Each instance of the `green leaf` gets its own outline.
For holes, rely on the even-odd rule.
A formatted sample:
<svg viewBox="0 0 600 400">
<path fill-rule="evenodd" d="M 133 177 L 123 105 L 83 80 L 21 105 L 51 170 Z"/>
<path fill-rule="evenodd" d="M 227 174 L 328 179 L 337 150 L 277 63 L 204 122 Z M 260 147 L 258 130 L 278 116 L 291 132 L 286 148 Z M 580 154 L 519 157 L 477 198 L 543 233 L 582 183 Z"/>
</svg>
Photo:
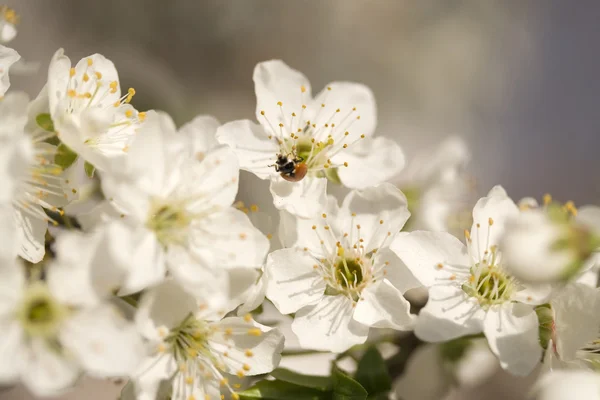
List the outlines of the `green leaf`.
<svg viewBox="0 0 600 400">
<path fill-rule="evenodd" d="M 385 361 L 375 346 L 371 346 L 364 354 L 358 364 L 357 370 L 354 378 L 367 390 L 370 395 L 383 392 L 388 392 L 391 388 L 392 381 L 385 364 Z"/>
<path fill-rule="evenodd" d="M 272 376 L 277 379 L 286 382 L 319 390 L 326 391 L 331 390 L 332 386 L 332 380 L 328 377 L 308 375 L 301 374 L 284 368 L 279 368 L 271 372 Z"/>
<path fill-rule="evenodd" d="M 54 127 L 52 119 L 49 113 L 42 113 L 42 114 L 38 114 L 36 117 L 36 122 L 38 126 L 46 131 L 51 132 L 55 132 Z"/>
<path fill-rule="evenodd" d="M 84 165 L 84 169 L 86 174 L 89 178 L 93 178 L 94 176 L 95 168 L 93 165 L 86 161 Z"/>
<path fill-rule="evenodd" d="M 268 400 L 282 400 L 286 399 L 303 400 L 330 400 L 331 396 L 331 392 L 326 392 L 311 388 L 279 380 L 271 381 L 264 380 L 259 382 L 252 387 L 242 392 L 238 392 L 241 400 L 263 399 Z"/>
<path fill-rule="evenodd" d="M 334 365 L 332 372 L 333 382 L 333 393 L 332 400 L 366 400 L 368 394 L 364 387 Z"/>
<path fill-rule="evenodd" d="M 64 169 L 66 169 L 72 165 L 77 159 L 78 155 L 63 143 L 62 143 L 57 147 L 57 152 L 55 156 L 54 162 L 58 165 Z"/>
</svg>

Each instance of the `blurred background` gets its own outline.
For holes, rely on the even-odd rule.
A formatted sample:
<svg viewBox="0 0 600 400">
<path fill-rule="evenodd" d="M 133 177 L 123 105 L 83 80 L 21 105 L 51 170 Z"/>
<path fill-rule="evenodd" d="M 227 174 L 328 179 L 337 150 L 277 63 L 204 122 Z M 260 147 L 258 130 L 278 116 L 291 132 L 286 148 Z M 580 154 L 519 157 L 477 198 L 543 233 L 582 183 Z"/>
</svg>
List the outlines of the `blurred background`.
<svg viewBox="0 0 600 400">
<path fill-rule="evenodd" d="M 539 198 L 548 191 L 559 201 L 574 200 L 576 204 L 598 203 L 600 192 L 597 173 L 600 165 L 599 150 L 600 60 L 596 46 L 600 38 L 600 1 L 581 0 L 576 3 L 557 0 L 507 1 L 453 0 L 308 0 L 304 1 L 237 0 L 15 0 L 5 2 L 22 16 L 17 37 L 11 44 L 27 61 L 40 63 L 37 75 L 11 77 L 13 88 L 23 89 L 34 97 L 45 83 L 47 67 L 52 54 L 61 46 L 74 61 L 97 51 L 115 62 L 123 85 L 137 88 L 134 103 L 139 110 L 154 108 L 168 111 L 179 125 L 199 114 L 211 114 L 223 121 L 254 117 L 255 100 L 251 73 L 257 62 L 278 57 L 308 76 L 315 92 L 332 80 L 360 81 L 373 88 L 378 104 L 378 134 L 395 138 L 404 148 L 409 158 L 414 152 L 432 146 L 451 133 L 466 139 L 473 153 L 469 171 L 477 183 L 476 189 L 480 195 L 497 183 L 503 184 L 514 199 L 529 195 Z M 489 399 L 494 392 L 498 399 L 519 398 L 515 393 L 526 394 L 523 381 L 502 375 L 483 389 L 455 394 L 454 399 Z M 118 397 L 119 385 L 91 382 L 80 391 L 66 395 L 64 399 L 96 398 L 109 400 Z M 265 184 L 245 175 L 240 194 L 251 202 L 262 202 L 261 194 L 268 194 Z M 0 393 L 1 399 L 29 399 L 28 394 L 18 388 Z"/>
</svg>

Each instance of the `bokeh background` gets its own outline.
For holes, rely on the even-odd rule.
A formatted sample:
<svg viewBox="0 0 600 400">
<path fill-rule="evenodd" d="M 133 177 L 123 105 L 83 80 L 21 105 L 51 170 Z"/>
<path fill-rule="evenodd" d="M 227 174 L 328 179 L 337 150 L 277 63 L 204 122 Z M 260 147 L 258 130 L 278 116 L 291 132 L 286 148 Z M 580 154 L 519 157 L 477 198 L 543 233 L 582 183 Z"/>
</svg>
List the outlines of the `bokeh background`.
<svg viewBox="0 0 600 400">
<path fill-rule="evenodd" d="M 98 51 L 115 62 L 123 85 L 137 88 L 134 103 L 138 109 L 161 109 L 171 113 L 179 125 L 199 114 L 212 114 L 224 122 L 235 119 L 253 118 L 255 103 L 251 72 L 257 62 L 278 57 L 307 75 L 316 91 L 332 79 L 363 82 L 372 88 L 378 102 L 378 134 L 395 138 L 404 148 L 409 158 L 415 151 L 432 146 L 451 133 L 465 138 L 472 150 L 471 172 L 480 195 L 497 183 L 503 184 L 514 199 L 529 195 L 539 198 L 547 191 L 560 201 L 573 200 L 578 204 L 597 203 L 600 199 L 599 171 L 600 125 L 600 58 L 597 45 L 600 40 L 600 1 L 522 0 L 489 1 L 473 0 L 294 0 L 14 0 L 5 2 L 20 14 L 19 34 L 11 44 L 28 62 L 39 62 L 38 74 L 12 77 L 13 88 L 23 89 L 35 96 L 45 82 L 48 63 L 53 53 L 61 46 L 74 61 Z M 454 399 L 486 399 L 523 398 L 527 382 L 502 375 L 487 386 L 468 393 L 454 394 Z M 87 381 L 81 391 L 65 395 L 64 399 L 115 399 L 118 395 L 118 384 Z M 245 175 L 240 194 L 251 202 L 265 202 L 266 185 Z M 25 391 L 17 388 L 0 393 L 0 399 L 31 399 Z"/>
</svg>

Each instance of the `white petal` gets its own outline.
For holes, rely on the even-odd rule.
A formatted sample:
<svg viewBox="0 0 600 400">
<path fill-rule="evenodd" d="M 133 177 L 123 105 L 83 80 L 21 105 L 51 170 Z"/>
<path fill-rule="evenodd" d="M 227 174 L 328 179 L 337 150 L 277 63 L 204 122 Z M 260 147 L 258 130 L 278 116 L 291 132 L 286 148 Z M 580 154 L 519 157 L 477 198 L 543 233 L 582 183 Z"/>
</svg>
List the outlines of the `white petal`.
<svg viewBox="0 0 600 400">
<path fill-rule="evenodd" d="M 251 172 L 261 179 L 266 179 L 277 174 L 272 164 L 276 161 L 276 157 L 280 150 L 278 145 L 274 139 L 268 139 L 269 135 L 263 127 L 248 120 L 241 120 L 228 123 L 218 128 L 216 136 L 219 143 L 229 146 L 234 152 L 240 164 L 240 168 Z"/>
<path fill-rule="evenodd" d="M 302 308 L 296 314 L 292 326 L 292 330 L 297 335 L 301 348 L 328 351 L 336 353 L 342 352 L 357 344 L 366 342 L 369 329 L 368 327 L 355 321 L 352 316 L 354 310 L 352 306 L 353 302 L 346 297 L 340 295 L 336 296 L 324 296 L 318 304 Z"/>
<path fill-rule="evenodd" d="M 472 239 L 471 249 L 475 252 L 474 256 L 478 261 L 484 257 L 484 252 L 488 250 L 493 246 L 498 244 L 504 230 L 505 222 L 510 218 L 518 215 L 519 211 L 513 200 L 509 197 L 501 186 L 496 186 L 490 190 L 487 196 L 480 199 L 476 204 L 473 210 L 473 223 L 470 234 Z"/>
<path fill-rule="evenodd" d="M 192 228 L 192 238 L 190 238 L 190 245 L 192 249 L 211 253 L 214 258 L 214 267 L 245 267 L 258 268 L 262 266 L 270 245 L 268 238 L 252 225 L 247 215 L 241 211 L 233 208 L 228 208 L 221 212 L 212 214 L 196 223 Z"/>
<path fill-rule="evenodd" d="M 360 191 L 356 190 L 349 193 L 344 200 L 340 209 L 340 214 L 342 229 L 355 239 L 359 237 L 364 239 L 366 252 L 389 246 L 394 235 L 400 231 L 410 216 L 407 200 L 403 193 L 393 185 L 386 183 Z"/>
<path fill-rule="evenodd" d="M 53 349 L 49 348 L 44 341 L 40 339 L 32 340 L 29 350 L 19 356 L 23 358 L 23 374 L 21 378 L 23 382 L 34 395 L 39 396 L 46 396 L 58 394 L 74 384 L 79 375 L 79 370 L 74 359 L 67 358 L 67 356 L 62 356 Z"/>
<path fill-rule="evenodd" d="M 517 303 L 507 303 L 498 307 L 494 307 L 489 310 L 484 321 L 484 331 L 491 349 L 499 358 L 502 368 L 516 375 L 527 375 L 540 363 L 542 356 L 542 349 L 539 343 L 538 322 L 537 314 L 531 306 Z"/>
<path fill-rule="evenodd" d="M 199 199 L 189 207 L 193 211 L 198 212 L 217 207 L 229 207 L 233 203 L 238 190 L 239 170 L 237 159 L 231 150 L 224 146 L 219 146 L 208 152 L 201 162 L 195 160 L 184 163 L 181 167 L 181 180 L 177 189 L 177 196 L 185 198 L 188 197 Z"/>
<path fill-rule="evenodd" d="M 322 212 L 326 208 L 327 202 L 326 188 L 327 186 L 327 179 L 323 178 L 319 178 L 307 177 L 299 182 L 290 182 L 278 177 L 271 181 L 270 189 L 275 207 L 280 210 L 284 210 L 301 218 L 311 218 Z"/>
<path fill-rule="evenodd" d="M 71 62 L 69 58 L 64 55 L 64 50 L 61 48 L 55 52 L 50 62 L 48 74 L 48 85 L 47 83 L 49 98 L 49 107 L 51 114 L 56 115 L 57 110 L 56 109 L 62 99 L 66 94 L 69 77 L 69 70 L 71 67 Z"/>
<path fill-rule="evenodd" d="M 521 302 L 527 304 L 537 305 L 541 304 L 546 303 L 552 294 L 553 290 L 552 285 L 548 284 L 523 284 L 521 289 L 513 296 L 513 300 Z"/>
<path fill-rule="evenodd" d="M 10 82 L 8 73 L 11 66 L 18 61 L 21 57 L 14 49 L 10 48 L 0 45 L 0 96 L 4 95 L 10 86 Z"/>
<path fill-rule="evenodd" d="M 45 254 L 45 235 L 48 225 L 47 221 L 43 219 L 34 217 L 27 213 L 20 211 L 15 211 L 15 216 L 17 224 L 17 233 L 20 239 L 20 246 L 19 255 L 26 260 L 32 263 L 37 263 L 41 261 Z M 40 213 L 45 214 L 42 208 L 38 206 L 31 206 L 37 208 L 36 214 Z"/>
<path fill-rule="evenodd" d="M 404 293 L 411 289 L 417 288 L 422 286 L 420 282 L 415 277 L 410 270 L 398 257 L 395 253 L 388 248 L 377 250 L 374 260 L 373 265 L 378 266 L 382 264 L 386 264 L 385 271 L 385 278 L 396 288 L 402 293 Z"/>
<path fill-rule="evenodd" d="M 167 280 L 159 285 L 145 292 L 141 297 L 135 319 L 136 324 L 140 333 L 148 339 L 160 340 L 161 339 L 157 332 L 158 328 L 163 327 L 170 329 L 177 326 L 192 312 L 198 308 L 196 300 L 179 286 L 174 280 Z"/>
<path fill-rule="evenodd" d="M 232 374 L 242 371 L 247 375 L 256 375 L 271 372 L 279 363 L 284 343 L 284 338 L 280 331 L 255 322 L 255 321 L 246 322 L 243 318 L 235 317 L 230 317 L 222 320 L 216 324 L 220 332 L 224 332 L 229 329 L 233 332 L 227 339 L 231 342 L 233 346 L 227 350 L 228 356 L 224 360 L 228 372 Z M 242 365 L 247 363 L 250 367 L 249 371 L 243 371 Z M 254 331 L 261 331 L 259 335 L 247 333 L 250 329 Z M 252 356 L 248 357 L 245 350 L 251 350 Z"/>
<path fill-rule="evenodd" d="M 374 139 L 365 139 L 354 146 L 342 151 L 332 158 L 333 163 L 337 165 L 347 162 L 349 167 L 340 166 L 337 171 L 340 179 L 343 185 L 350 188 L 363 189 L 388 181 L 397 175 L 403 168 L 405 164 L 405 158 L 402 150 L 396 142 L 390 139 L 383 137 L 378 137 Z"/>
<path fill-rule="evenodd" d="M 352 143 L 360 139 L 362 134 L 369 138 L 374 133 L 377 121 L 375 100 L 372 92 L 366 85 L 348 82 L 332 82 L 325 87 L 315 98 L 313 102 L 309 105 L 309 109 L 318 110 L 315 116 L 311 118 L 311 122 L 321 127 L 326 123 L 335 124 L 337 133 L 343 137 L 344 132 L 350 133 L 344 139 L 344 143 Z M 316 140 L 326 141 L 331 131 L 323 129 Z M 362 146 L 361 141 L 354 146 Z"/>
<path fill-rule="evenodd" d="M 187 142 L 190 155 L 194 156 L 199 160 L 203 159 L 206 153 L 218 145 L 216 138 L 216 132 L 220 124 L 218 120 L 211 116 L 201 115 L 196 117 L 191 121 L 185 124 L 179 129 L 178 134 L 184 138 Z"/>
<path fill-rule="evenodd" d="M 174 375 L 177 370 L 177 364 L 175 360 L 171 355 L 165 354 L 157 354 L 159 355 L 147 358 L 140 366 L 138 370 L 132 377 L 134 385 L 136 400 L 154 400 L 161 399 L 157 394 L 171 386 L 164 383 Z"/>
<path fill-rule="evenodd" d="M 255 310 L 264 302 L 266 294 L 267 283 L 265 274 L 263 273 L 261 277 L 257 281 L 254 286 L 245 293 L 245 299 L 243 304 L 238 308 L 237 313 L 238 316 L 242 316 Z"/>
<path fill-rule="evenodd" d="M 16 257 L 11 257 L 4 259 L 0 259 L 0 293 L 3 293 L 0 297 L 0 316 L 12 315 L 17 307 L 25 287 L 26 277 L 24 268 L 20 261 L 17 260 Z"/>
<path fill-rule="evenodd" d="M 372 284 L 361 292 L 361 299 L 355 309 L 353 317 L 357 321 L 369 327 L 384 328 L 390 328 L 400 330 L 411 330 L 414 326 L 415 316 L 410 313 L 410 303 L 403 297 L 401 292 L 388 281 L 384 279 L 385 280 Z"/>
<path fill-rule="evenodd" d="M 265 268 L 266 290 L 266 295 L 275 305 L 281 313 L 286 314 L 292 313 L 307 305 L 315 303 L 323 297 L 326 285 L 322 277 L 314 267 L 317 263 L 314 257 L 302 250 L 296 249 L 282 249 L 269 254 Z"/>
<path fill-rule="evenodd" d="M 596 372 L 584 370 L 556 370 L 543 376 L 536 384 L 534 390 L 537 395 L 536 399 L 541 400 L 570 400 L 575 399 L 596 400 L 600 400 L 600 379 Z"/>
<path fill-rule="evenodd" d="M 326 219 L 322 217 L 322 213 L 311 218 L 299 218 L 285 211 L 280 211 L 280 223 L 278 232 L 281 242 L 284 247 L 308 248 L 311 254 L 322 258 L 327 257 L 335 251 L 337 238 L 325 231 L 325 225 L 332 224 L 331 228 L 334 232 L 339 233 L 336 226 L 338 221 L 338 207 L 336 198 L 332 196 L 328 196 L 327 201 L 327 207 L 320 211 L 328 216 Z M 314 225 L 316 229 L 311 229 Z"/>
<path fill-rule="evenodd" d="M 166 272 L 166 263 L 164 250 L 153 233 L 142 228 L 130 233 L 131 237 L 127 239 L 132 243 L 131 248 L 132 265 L 120 291 L 119 295 L 131 294 L 153 285 L 163 280 Z"/>
<path fill-rule="evenodd" d="M 23 351 L 25 351 L 25 337 L 20 324 L 16 321 L 12 320 L 3 320 L 0 323 L 0 328 L 2 332 L 0 336 L 0 383 L 5 384 L 11 383 L 18 379 L 20 372 L 20 361 L 23 356 Z"/>
<path fill-rule="evenodd" d="M 472 388 L 480 385 L 493 376 L 499 370 L 499 363 L 497 358 L 491 351 L 485 339 L 473 339 L 462 358 L 456 364 L 456 368 L 455 375 L 457 380 L 461 386 Z"/>
<path fill-rule="evenodd" d="M 449 286 L 435 286 L 429 289 L 429 299 L 426 305 L 420 312 L 415 329 L 415 333 L 420 339 L 431 342 L 439 342 L 446 341 L 470 334 L 474 334 L 482 332 L 485 313 L 479 306 L 476 300 L 468 297 L 460 288 Z"/>
<path fill-rule="evenodd" d="M 254 69 L 253 78 L 257 100 L 256 113 L 257 120 L 262 124 L 268 125 L 264 117 L 267 117 L 273 126 L 275 126 L 282 122 L 281 111 L 278 102 L 282 102 L 282 107 L 291 114 L 291 112 L 300 112 L 302 105 L 307 103 L 311 98 L 311 88 L 310 83 L 306 77 L 301 73 L 291 68 L 280 60 L 271 60 L 264 62 L 258 63 Z M 261 111 L 265 111 L 265 116 L 261 115 Z"/>
<path fill-rule="evenodd" d="M 96 377 L 127 376 L 134 372 L 139 365 L 145 355 L 145 348 L 135 326 L 123 318 L 116 310 L 108 306 L 102 306 L 96 308 L 84 310 L 75 314 L 66 322 L 61 334 L 61 343 L 75 355 L 83 369 L 89 374 Z"/>
<path fill-rule="evenodd" d="M 442 276 L 448 277 L 452 273 L 445 270 L 447 268 L 439 269 L 438 264 L 450 265 L 454 267 L 464 266 L 467 273 L 469 263 L 464 244 L 460 242 L 457 238 L 448 233 L 442 232 L 434 232 L 417 231 L 409 233 L 401 233 L 395 238 L 390 247 L 406 265 L 417 279 L 425 286 L 433 286 L 436 282 L 436 278 Z"/>
<path fill-rule="evenodd" d="M 584 347 L 591 341 L 597 338 L 598 334 L 598 326 L 600 326 L 600 316 L 597 311 L 600 307 L 600 293 L 598 289 L 579 284 L 572 284 L 567 286 L 550 301 L 554 315 L 556 349 L 560 356 L 561 360 L 566 361 L 574 360 L 578 350 Z"/>
</svg>

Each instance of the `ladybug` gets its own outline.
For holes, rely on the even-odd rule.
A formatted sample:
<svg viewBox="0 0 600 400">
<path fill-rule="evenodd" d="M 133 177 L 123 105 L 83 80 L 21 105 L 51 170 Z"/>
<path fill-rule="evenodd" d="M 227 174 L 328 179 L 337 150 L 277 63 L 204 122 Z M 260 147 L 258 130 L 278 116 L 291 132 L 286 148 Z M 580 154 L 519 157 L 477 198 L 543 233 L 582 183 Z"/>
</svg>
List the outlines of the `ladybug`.
<svg viewBox="0 0 600 400">
<path fill-rule="evenodd" d="M 276 163 L 274 164 L 276 172 L 280 172 L 281 177 L 287 181 L 293 182 L 297 182 L 303 179 L 306 175 L 308 171 L 308 167 L 304 161 L 304 159 L 300 157 L 291 158 L 282 154 L 278 154 Z"/>
</svg>

